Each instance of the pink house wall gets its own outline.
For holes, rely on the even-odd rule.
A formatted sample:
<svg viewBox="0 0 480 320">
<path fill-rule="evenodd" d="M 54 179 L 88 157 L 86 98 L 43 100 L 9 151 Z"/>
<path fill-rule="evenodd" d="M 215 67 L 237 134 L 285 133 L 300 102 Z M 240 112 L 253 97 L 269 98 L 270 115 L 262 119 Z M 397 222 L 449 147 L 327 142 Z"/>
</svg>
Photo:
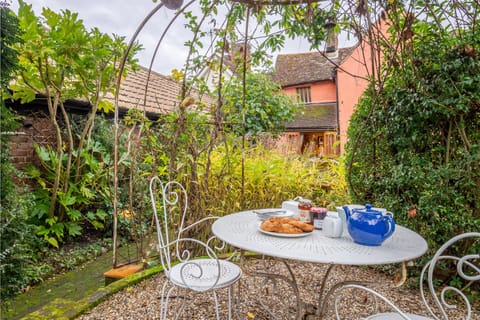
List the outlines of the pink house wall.
<svg viewBox="0 0 480 320">
<path fill-rule="evenodd" d="M 375 55 L 372 56 L 372 50 L 369 39 L 365 38 L 354 50 L 350 56 L 344 60 L 337 70 L 338 96 L 339 123 L 340 141 L 340 151 L 343 155 L 345 146 L 347 142 L 347 132 L 349 123 L 355 107 L 358 101 L 369 84 L 368 78 L 376 77 L 383 55 L 380 48 L 374 48 Z M 375 38 L 380 38 L 387 34 L 388 25 L 385 20 L 381 19 L 379 23 L 373 27 L 371 31 Z"/>
<path fill-rule="evenodd" d="M 336 79 L 336 83 L 330 80 L 326 80 L 314 83 L 288 87 L 284 87 L 284 91 L 289 95 L 296 96 L 296 88 L 311 86 L 311 103 L 333 102 L 337 102 L 338 106 L 338 112 L 340 143 L 340 154 L 344 153 L 347 137 L 348 126 L 355 107 L 358 101 L 367 87 L 369 83 L 368 79 L 377 72 L 382 57 L 381 50 L 374 49 L 375 55 L 373 56 L 368 37 L 366 37 L 340 65 L 337 69 Z M 370 30 L 376 39 L 386 36 L 388 25 L 385 20 L 380 19 L 379 23 Z"/>
<path fill-rule="evenodd" d="M 360 46 L 358 46 L 346 60 L 341 65 L 337 70 L 338 96 L 338 111 L 339 123 L 340 145 L 340 151 L 342 155 L 347 141 L 347 131 L 350 119 L 353 113 L 355 107 L 360 97 L 368 86 L 368 82 L 365 78 L 368 72 L 364 63 L 360 62 L 364 60 L 364 55 Z"/>
<path fill-rule="evenodd" d="M 296 88 L 306 87 L 310 86 L 311 96 L 311 103 L 336 102 L 336 86 L 334 82 L 329 80 L 325 80 L 320 82 L 308 84 L 289 87 L 284 87 L 284 92 L 288 95 L 296 96 Z"/>
</svg>

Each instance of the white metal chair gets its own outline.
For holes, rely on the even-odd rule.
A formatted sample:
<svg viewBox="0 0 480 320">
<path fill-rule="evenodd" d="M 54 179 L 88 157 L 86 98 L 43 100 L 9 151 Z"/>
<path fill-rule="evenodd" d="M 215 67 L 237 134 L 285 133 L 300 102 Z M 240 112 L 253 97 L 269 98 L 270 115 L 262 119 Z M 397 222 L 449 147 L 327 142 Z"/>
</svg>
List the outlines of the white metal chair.
<svg viewBox="0 0 480 320">
<path fill-rule="evenodd" d="M 362 290 L 372 295 L 378 300 L 382 301 L 391 308 L 393 312 L 378 313 L 361 319 L 370 320 L 426 320 L 437 319 L 449 320 L 448 310 L 457 308 L 460 303 L 454 304 L 446 297 L 453 296 L 462 301 L 465 318 L 461 318 L 466 320 L 473 319 L 479 319 L 477 314 L 473 317 L 471 304 L 465 294 L 458 287 L 444 284 L 440 287 L 435 287 L 434 274 L 436 269 L 440 263 L 444 263 L 448 261 L 453 262 L 456 266 L 457 275 L 463 279 L 470 286 L 480 281 L 480 252 L 475 252 L 459 257 L 449 255 L 444 253 L 446 249 L 464 239 L 470 238 L 470 240 L 476 241 L 480 240 L 480 232 L 471 232 L 455 236 L 440 247 L 434 256 L 423 268 L 420 277 L 420 290 L 423 302 L 426 308 L 429 312 L 432 318 L 421 315 L 402 312 L 394 303 L 384 296 L 371 288 L 363 285 L 348 283 L 332 289 L 335 293 L 334 307 L 337 320 L 340 319 L 339 307 L 341 306 L 342 294 L 345 290 Z M 428 291 L 424 291 L 424 280 L 426 280 L 428 287 Z M 355 319 L 350 314 L 348 319 Z M 430 299 L 428 299 L 428 293 L 430 293 Z"/>
<path fill-rule="evenodd" d="M 214 301 L 216 318 L 220 320 L 220 310 L 216 290 L 224 288 L 228 290 L 228 319 L 232 318 L 232 292 L 233 286 L 240 278 L 242 274 L 240 267 L 226 259 L 218 258 L 216 251 L 223 248 L 215 237 L 209 237 L 204 241 L 192 238 L 191 233 L 195 232 L 195 228 L 205 221 L 211 221 L 218 217 L 206 217 L 187 226 L 186 217 L 188 203 L 186 190 L 180 183 L 173 181 L 164 183 L 156 176 L 150 180 L 150 196 L 157 229 L 159 255 L 166 279 L 165 283 L 162 288 L 160 319 L 167 319 L 172 293 L 177 290 L 176 299 L 181 298 L 181 302 L 173 312 L 173 318 L 178 319 L 184 310 L 187 299 L 186 294 L 190 291 L 201 293 L 212 292 Z M 163 210 L 163 215 L 159 216 L 156 210 Z M 157 195 L 161 197 L 161 201 L 156 201 Z"/>
</svg>

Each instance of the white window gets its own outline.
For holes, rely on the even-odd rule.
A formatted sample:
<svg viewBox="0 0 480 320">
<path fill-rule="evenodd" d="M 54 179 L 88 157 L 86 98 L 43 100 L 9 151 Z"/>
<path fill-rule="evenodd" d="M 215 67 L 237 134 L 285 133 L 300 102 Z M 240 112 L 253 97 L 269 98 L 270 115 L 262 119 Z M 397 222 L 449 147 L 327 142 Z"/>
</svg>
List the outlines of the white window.
<svg viewBox="0 0 480 320">
<path fill-rule="evenodd" d="M 310 103 L 311 101 L 311 96 L 310 87 L 300 87 L 295 89 L 298 97 L 300 100 L 301 101 L 305 103 Z"/>
</svg>

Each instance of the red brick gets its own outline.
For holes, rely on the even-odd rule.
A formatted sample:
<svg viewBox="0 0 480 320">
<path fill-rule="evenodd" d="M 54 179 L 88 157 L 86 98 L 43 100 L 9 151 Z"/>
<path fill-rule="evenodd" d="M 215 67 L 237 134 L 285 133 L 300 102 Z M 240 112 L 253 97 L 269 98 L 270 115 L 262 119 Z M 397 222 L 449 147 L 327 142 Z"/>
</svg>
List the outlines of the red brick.
<svg viewBox="0 0 480 320">
<path fill-rule="evenodd" d="M 10 150 L 10 156 L 13 157 L 17 158 L 20 157 L 26 157 L 28 156 L 28 152 L 17 148 L 15 149 Z"/>
</svg>

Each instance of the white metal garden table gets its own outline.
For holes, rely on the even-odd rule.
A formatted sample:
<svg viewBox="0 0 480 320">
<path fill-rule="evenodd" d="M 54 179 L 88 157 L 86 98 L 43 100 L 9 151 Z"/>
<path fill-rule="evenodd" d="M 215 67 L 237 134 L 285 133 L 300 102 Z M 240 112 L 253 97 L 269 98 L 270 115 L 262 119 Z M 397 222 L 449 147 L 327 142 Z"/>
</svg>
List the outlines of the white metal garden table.
<svg viewBox="0 0 480 320">
<path fill-rule="evenodd" d="M 262 233 L 259 229 L 260 222 L 253 210 L 250 210 L 227 215 L 215 221 L 212 227 L 213 233 L 220 239 L 237 248 L 281 259 L 288 265 L 287 261 L 291 260 L 317 263 L 330 264 L 323 281 L 320 293 L 322 295 L 326 279 L 331 268 L 336 265 L 379 265 L 405 262 L 416 258 L 424 254 L 428 248 L 427 242 L 417 233 L 407 228 L 397 225 L 394 234 L 381 245 L 376 247 L 360 245 L 353 242 L 350 236 L 346 234 L 339 238 L 330 238 L 325 236 L 321 230 L 314 230 L 311 234 L 301 237 L 286 237 L 274 236 Z M 298 295 L 298 288 L 292 273 L 294 291 Z M 297 317 L 301 318 L 300 303 L 297 309 Z M 318 316 L 322 315 L 322 306 L 318 306 Z"/>
</svg>

